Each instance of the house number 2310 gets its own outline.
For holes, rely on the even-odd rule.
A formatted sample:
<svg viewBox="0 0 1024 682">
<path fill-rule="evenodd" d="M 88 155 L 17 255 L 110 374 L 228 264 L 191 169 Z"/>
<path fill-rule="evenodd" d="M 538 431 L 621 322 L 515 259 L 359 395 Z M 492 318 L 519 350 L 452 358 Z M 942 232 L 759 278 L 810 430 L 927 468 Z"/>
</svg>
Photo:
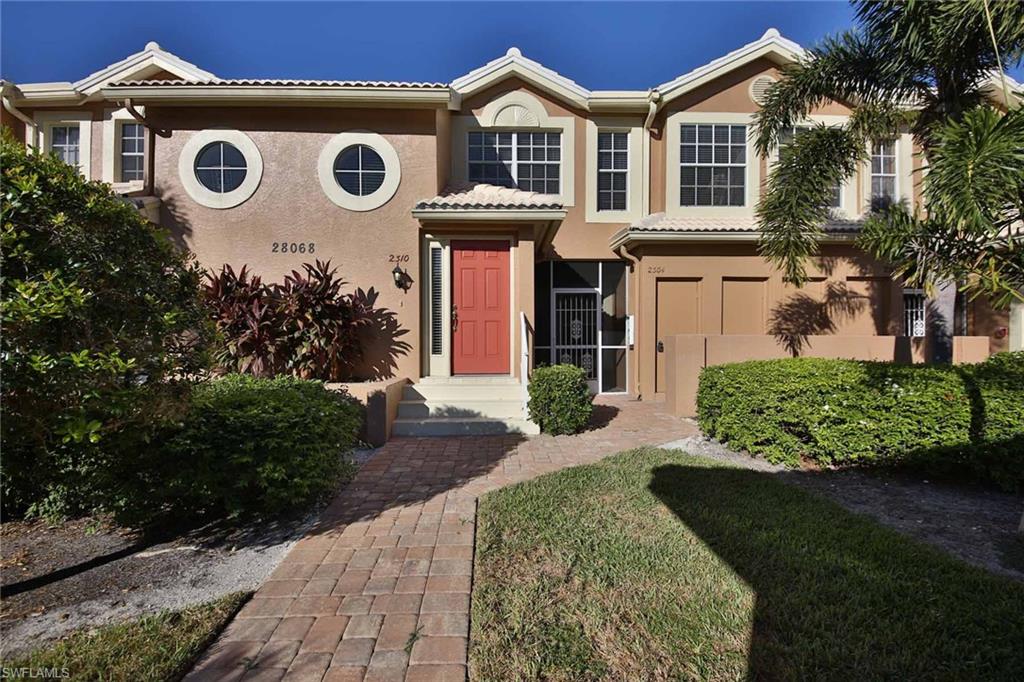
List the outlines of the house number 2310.
<svg viewBox="0 0 1024 682">
<path fill-rule="evenodd" d="M 315 242 L 272 242 L 272 253 L 315 253 Z"/>
</svg>

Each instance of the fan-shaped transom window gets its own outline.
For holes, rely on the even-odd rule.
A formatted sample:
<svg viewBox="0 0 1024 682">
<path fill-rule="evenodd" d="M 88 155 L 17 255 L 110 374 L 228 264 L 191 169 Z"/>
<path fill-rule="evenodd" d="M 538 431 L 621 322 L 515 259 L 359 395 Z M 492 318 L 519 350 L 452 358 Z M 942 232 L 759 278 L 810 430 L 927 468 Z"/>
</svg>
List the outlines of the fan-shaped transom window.
<svg viewBox="0 0 1024 682">
<path fill-rule="evenodd" d="M 222 194 L 234 191 L 241 186 L 247 175 L 247 164 L 244 156 L 240 150 L 229 142 L 221 141 L 215 141 L 203 147 L 195 159 L 195 174 L 199 183 L 209 191 Z"/>
<path fill-rule="evenodd" d="M 334 172 L 335 178 L 340 187 L 351 195 L 363 197 L 370 195 L 377 191 L 383 184 L 386 174 L 386 168 L 385 163 L 380 154 L 369 146 L 362 144 L 357 144 L 348 147 L 340 152 L 334 161 Z"/>
</svg>

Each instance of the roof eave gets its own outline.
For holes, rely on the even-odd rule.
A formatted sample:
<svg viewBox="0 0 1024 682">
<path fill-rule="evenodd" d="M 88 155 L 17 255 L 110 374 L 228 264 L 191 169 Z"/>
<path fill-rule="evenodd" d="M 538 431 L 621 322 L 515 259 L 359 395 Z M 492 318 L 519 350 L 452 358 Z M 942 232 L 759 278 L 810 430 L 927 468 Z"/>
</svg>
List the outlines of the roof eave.
<svg viewBox="0 0 1024 682">
<path fill-rule="evenodd" d="M 761 57 L 769 57 L 781 64 L 797 62 L 806 53 L 801 46 L 783 37 L 774 29 L 770 29 L 761 38 L 659 86 L 657 90 L 661 93 L 663 103 L 674 99 L 743 65 Z"/>
<path fill-rule="evenodd" d="M 566 215 L 565 209 L 526 209 L 522 208 L 504 209 L 414 208 L 412 212 L 413 217 L 421 221 L 506 221 L 538 221 L 563 220 Z"/>
<path fill-rule="evenodd" d="M 760 231 L 707 231 L 663 230 L 655 231 L 633 230 L 629 228 L 625 228 L 612 235 L 609 244 L 611 249 L 616 249 L 623 245 L 639 243 L 684 242 L 757 242 L 761 236 Z M 856 239 L 857 233 L 834 233 L 826 233 L 819 241 L 823 243 L 836 243 L 849 242 Z"/>
<path fill-rule="evenodd" d="M 306 87 L 277 86 L 241 87 L 210 85 L 180 86 L 113 86 L 102 89 L 103 96 L 109 100 L 121 100 L 130 98 L 137 103 L 195 105 L 217 104 L 245 106 L 278 102 L 282 103 L 376 105 L 382 104 L 431 107 L 446 106 L 449 100 L 448 88 L 386 87 L 334 87 L 328 86 Z"/>
</svg>

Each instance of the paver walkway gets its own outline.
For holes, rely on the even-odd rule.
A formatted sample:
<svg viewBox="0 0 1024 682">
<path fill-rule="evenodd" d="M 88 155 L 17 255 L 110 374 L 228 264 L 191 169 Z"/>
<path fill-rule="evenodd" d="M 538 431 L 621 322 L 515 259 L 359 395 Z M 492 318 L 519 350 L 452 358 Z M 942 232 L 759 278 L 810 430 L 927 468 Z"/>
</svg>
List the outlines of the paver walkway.
<svg viewBox="0 0 1024 682">
<path fill-rule="evenodd" d="M 510 436 L 394 439 L 379 450 L 325 511 L 317 528 L 299 542 L 201 660 L 186 680 L 408 680 L 466 680 L 473 549 L 477 497 L 487 491 L 645 444 L 658 444 L 697 434 L 695 425 L 667 414 L 660 404 L 601 397 L 595 405 L 594 429 L 574 436 Z"/>
</svg>

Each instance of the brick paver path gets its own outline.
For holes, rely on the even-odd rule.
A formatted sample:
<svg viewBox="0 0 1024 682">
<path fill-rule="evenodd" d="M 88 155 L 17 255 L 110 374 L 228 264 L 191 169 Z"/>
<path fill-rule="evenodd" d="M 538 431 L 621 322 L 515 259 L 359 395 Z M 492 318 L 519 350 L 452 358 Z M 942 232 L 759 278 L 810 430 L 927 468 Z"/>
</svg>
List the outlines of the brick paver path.
<svg viewBox="0 0 1024 682">
<path fill-rule="evenodd" d="M 465 681 L 466 675 L 476 498 L 487 491 L 644 444 L 659 444 L 697 433 L 693 424 L 668 415 L 658 404 L 602 397 L 595 408 L 595 429 L 573 436 L 510 436 L 394 439 L 380 449 L 324 512 L 317 527 L 297 544 L 204 656 L 186 680 L 347 680 Z"/>
</svg>

